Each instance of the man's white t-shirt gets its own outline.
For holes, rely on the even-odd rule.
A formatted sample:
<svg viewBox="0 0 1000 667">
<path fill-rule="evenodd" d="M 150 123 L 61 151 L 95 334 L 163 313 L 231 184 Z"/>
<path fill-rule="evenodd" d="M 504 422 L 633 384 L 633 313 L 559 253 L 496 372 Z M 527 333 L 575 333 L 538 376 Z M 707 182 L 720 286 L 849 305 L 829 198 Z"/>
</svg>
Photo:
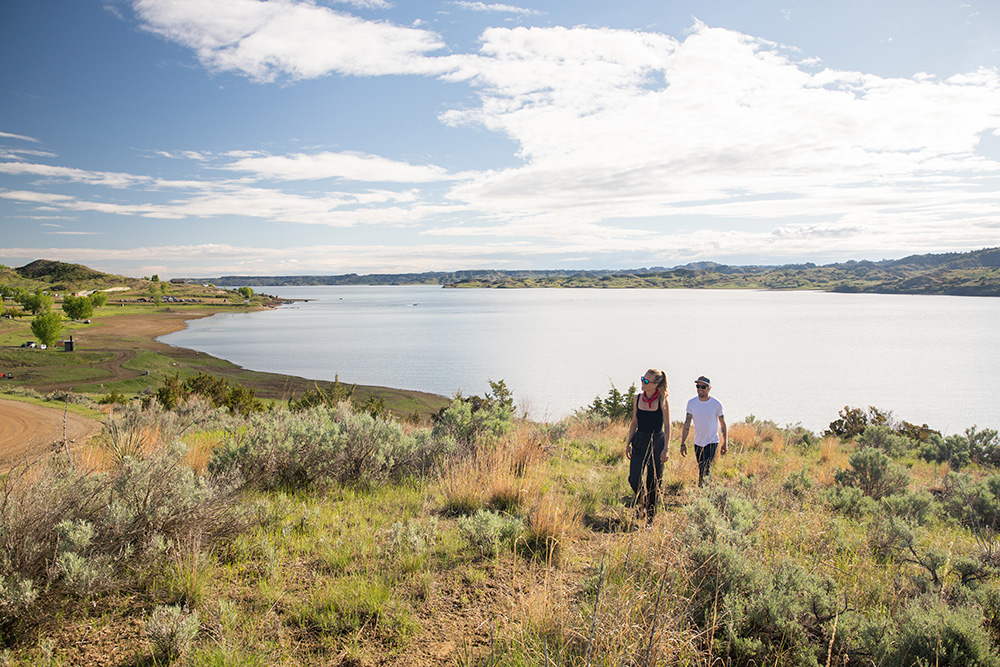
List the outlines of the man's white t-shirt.
<svg viewBox="0 0 1000 667">
<path fill-rule="evenodd" d="M 719 424 L 718 418 L 724 416 L 723 405 L 715 397 L 709 397 L 707 401 L 701 401 L 697 396 L 687 401 L 686 412 L 693 416 L 694 436 L 693 443 L 698 446 L 704 446 L 719 442 L 718 428 Z"/>
</svg>

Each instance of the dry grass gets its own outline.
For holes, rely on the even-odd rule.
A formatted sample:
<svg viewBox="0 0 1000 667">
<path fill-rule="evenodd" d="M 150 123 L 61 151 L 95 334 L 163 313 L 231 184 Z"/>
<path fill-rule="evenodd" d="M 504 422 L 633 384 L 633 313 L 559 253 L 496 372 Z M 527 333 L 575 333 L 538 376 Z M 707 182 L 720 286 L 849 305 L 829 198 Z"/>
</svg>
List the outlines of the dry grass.
<svg viewBox="0 0 1000 667">
<path fill-rule="evenodd" d="M 834 475 L 841 469 L 848 467 L 848 461 L 849 455 L 844 449 L 843 443 L 837 438 L 832 436 L 827 436 L 820 442 L 820 463 L 815 474 L 815 482 L 821 486 L 832 486 L 835 482 Z"/>
<path fill-rule="evenodd" d="M 573 501 L 554 492 L 547 492 L 538 498 L 528 511 L 525 534 L 522 539 L 525 547 L 534 555 L 553 565 L 557 565 L 574 537 L 578 535 L 581 527 L 581 512 Z"/>
<path fill-rule="evenodd" d="M 205 471 L 215 449 L 223 445 L 223 434 L 219 432 L 197 432 L 184 437 L 184 442 L 189 446 L 183 462 L 193 469 L 197 474 L 201 474 Z"/>
<path fill-rule="evenodd" d="M 459 460 L 446 468 L 439 478 L 439 490 L 443 496 L 446 509 L 455 514 L 468 514 L 486 506 L 508 512 L 524 505 L 528 498 L 535 494 L 536 484 L 532 471 L 546 457 L 546 451 L 530 432 L 519 428 L 512 436 L 492 446 L 481 447 L 472 455 Z"/>
<path fill-rule="evenodd" d="M 732 425 L 728 427 L 728 438 L 730 447 L 749 449 L 755 448 L 759 442 L 757 430 L 755 425 L 741 422 Z"/>
</svg>

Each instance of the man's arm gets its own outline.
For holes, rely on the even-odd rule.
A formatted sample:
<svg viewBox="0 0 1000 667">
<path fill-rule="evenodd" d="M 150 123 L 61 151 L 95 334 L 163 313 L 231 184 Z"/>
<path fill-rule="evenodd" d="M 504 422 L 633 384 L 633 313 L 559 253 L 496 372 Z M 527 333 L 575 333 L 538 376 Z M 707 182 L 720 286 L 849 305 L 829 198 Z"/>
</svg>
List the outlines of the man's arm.
<svg viewBox="0 0 1000 667">
<path fill-rule="evenodd" d="M 691 413 L 687 413 L 684 424 L 683 424 L 680 449 L 681 456 L 686 456 L 686 440 L 689 434 L 690 427 L 692 423 L 693 417 Z"/>
<path fill-rule="evenodd" d="M 721 440 L 720 451 L 722 455 L 726 454 L 728 449 L 728 440 L 727 425 L 724 416 L 720 414 L 719 418 Z"/>
</svg>

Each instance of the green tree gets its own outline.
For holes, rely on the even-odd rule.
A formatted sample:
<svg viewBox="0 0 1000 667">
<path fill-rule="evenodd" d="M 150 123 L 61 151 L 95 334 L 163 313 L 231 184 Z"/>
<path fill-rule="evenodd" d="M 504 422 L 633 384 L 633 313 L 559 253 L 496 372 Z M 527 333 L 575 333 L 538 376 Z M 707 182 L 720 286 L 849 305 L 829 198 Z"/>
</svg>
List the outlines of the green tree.
<svg viewBox="0 0 1000 667">
<path fill-rule="evenodd" d="M 20 302 L 22 306 L 33 314 L 38 315 L 50 310 L 54 302 L 51 296 L 43 294 L 40 289 L 33 293 L 25 293 Z"/>
<path fill-rule="evenodd" d="M 157 399 L 164 408 L 168 410 L 174 410 L 181 402 L 186 400 L 189 394 L 179 376 L 179 372 L 174 375 L 165 377 L 163 381 L 163 386 L 158 389 L 156 393 Z"/>
<path fill-rule="evenodd" d="M 71 320 L 81 320 L 90 317 L 93 313 L 93 302 L 91 298 L 83 296 L 80 297 L 69 295 L 63 299 L 62 309 Z"/>
<path fill-rule="evenodd" d="M 90 295 L 90 297 L 94 306 L 99 308 L 104 306 L 107 302 L 108 298 L 107 292 L 101 291 L 97 291 Z"/>
<path fill-rule="evenodd" d="M 242 286 L 236 291 L 240 294 L 246 299 L 250 299 L 254 294 L 254 290 L 248 286 Z"/>
<path fill-rule="evenodd" d="M 37 315 L 32 322 L 31 327 L 32 332 L 39 340 L 43 344 L 50 346 L 55 344 L 59 338 L 62 328 L 62 316 L 57 312 L 49 312 Z"/>
</svg>

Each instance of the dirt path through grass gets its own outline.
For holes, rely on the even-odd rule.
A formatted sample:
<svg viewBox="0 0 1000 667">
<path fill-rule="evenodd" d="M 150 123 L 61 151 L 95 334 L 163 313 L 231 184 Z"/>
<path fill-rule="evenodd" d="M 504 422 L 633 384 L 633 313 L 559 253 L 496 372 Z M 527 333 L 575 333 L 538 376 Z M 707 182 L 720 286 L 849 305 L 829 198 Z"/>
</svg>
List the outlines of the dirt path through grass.
<svg viewBox="0 0 1000 667">
<path fill-rule="evenodd" d="M 65 417 L 65 437 L 71 443 L 82 442 L 100 430 L 101 424 L 97 421 L 71 413 L 23 402 L 0 399 L 0 471 L 29 458 L 35 458 L 61 445 L 63 440 L 64 415 Z"/>
</svg>

